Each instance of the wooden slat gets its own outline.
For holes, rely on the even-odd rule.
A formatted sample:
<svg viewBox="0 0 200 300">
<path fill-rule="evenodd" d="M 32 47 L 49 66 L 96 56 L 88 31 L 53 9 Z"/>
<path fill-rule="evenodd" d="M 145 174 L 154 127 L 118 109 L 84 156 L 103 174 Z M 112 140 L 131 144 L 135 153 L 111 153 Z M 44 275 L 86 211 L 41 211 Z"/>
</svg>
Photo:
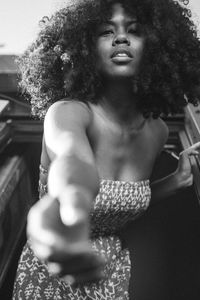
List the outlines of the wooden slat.
<svg viewBox="0 0 200 300">
<path fill-rule="evenodd" d="M 12 157 L 7 157 L 7 159 L 0 162 L 0 230 L 0 254 L 0 288 L 3 283 L 14 254 L 21 235 L 26 223 L 26 219 L 28 211 L 32 202 L 32 198 L 29 177 L 25 163 L 22 157 L 18 156 L 14 156 Z"/>
<path fill-rule="evenodd" d="M 0 99 L 0 115 L 4 113 L 5 111 L 9 109 L 10 105 L 8 104 L 10 104 L 8 100 Z"/>
</svg>

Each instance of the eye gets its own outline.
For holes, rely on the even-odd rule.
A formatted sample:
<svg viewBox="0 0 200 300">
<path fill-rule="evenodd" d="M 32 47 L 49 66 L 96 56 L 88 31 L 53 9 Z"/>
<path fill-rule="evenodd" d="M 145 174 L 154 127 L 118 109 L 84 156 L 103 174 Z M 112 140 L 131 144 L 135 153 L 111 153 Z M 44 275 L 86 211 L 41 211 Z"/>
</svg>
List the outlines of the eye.
<svg viewBox="0 0 200 300">
<path fill-rule="evenodd" d="M 136 35 L 140 35 L 141 34 L 141 30 L 140 26 L 136 25 L 133 25 L 129 27 L 127 31 L 128 33 Z"/>
<path fill-rule="evenodd" d="M 105 36 L 112 35 L 114 33 L 114 29 L 112 25 L 108 24 L 102 24 L 99 28 L 98 32 L 99 36 Z"/>
<path fill-rule="evenodd" d="M 115 32 L 111 29 L 104 29 L 106 30 L 102 30 L 100 33 L 100 36 L 104 36 L 111 35 Z"/>
</svg>

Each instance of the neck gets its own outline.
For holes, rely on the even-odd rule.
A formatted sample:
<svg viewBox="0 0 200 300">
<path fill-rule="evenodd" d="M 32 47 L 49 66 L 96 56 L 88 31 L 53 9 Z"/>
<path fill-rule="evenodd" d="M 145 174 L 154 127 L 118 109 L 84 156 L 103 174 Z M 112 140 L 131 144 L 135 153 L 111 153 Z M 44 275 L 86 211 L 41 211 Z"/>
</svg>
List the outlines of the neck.
<svg viewBox="0 0 200 300">
<path fill-rule="evenodd" d="M 136 99 L 137 99 L 135 91 L 133 89 L 133 83 L 130 79 L 130 81 L 125 81 L 121 80 L 117 81 L 115 80 L 114 82 L 110 82 L 104 85 L 104 91 L 101 97 L 102 100 L 101 100 L 100 104 L 102 108 L 110 114 L 113 118 L 122 123 L 128 123 L 132 122 L 136 118 L 142 114 L 137 110 L 136 105 Z"/>
</svg>

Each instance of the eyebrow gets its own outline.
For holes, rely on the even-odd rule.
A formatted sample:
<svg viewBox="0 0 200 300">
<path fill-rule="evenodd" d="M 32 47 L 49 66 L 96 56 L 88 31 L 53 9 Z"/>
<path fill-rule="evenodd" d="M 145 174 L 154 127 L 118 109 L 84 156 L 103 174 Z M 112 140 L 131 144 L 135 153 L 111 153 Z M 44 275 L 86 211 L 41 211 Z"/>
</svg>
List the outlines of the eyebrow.
<svg viewBox="0 0 200 300">
<path fill-rule="evenodd" d="M 127 26 L 138 23 L 138 20 L 137 19 L 133 19 L 129 21 L 125 21 L 125 22 Z M 114 27 L 115 23 L 115 22 L 111 20 L 107 20 L 104 24 L 105 25 L 113 25 Z"/>
</svg>

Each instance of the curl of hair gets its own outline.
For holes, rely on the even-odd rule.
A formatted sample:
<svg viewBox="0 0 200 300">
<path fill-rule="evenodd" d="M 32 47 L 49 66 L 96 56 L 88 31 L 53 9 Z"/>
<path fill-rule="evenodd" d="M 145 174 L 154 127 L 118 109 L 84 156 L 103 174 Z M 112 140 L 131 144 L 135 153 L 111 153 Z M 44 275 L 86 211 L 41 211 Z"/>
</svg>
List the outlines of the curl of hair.
<svg viewBox="0 0 200 300">
<path fill-rule="evenodd" d="M 189 9 L 174 0 L 115 0 L 78 0 L 56 12 L 50 19 L 46 17 L 41 21 L 42 27 L 37 39 L 18 60 L 21 73 L 20 85 L 31 104 L 33 116 L 43 119 L 49 106 L 53 103 L 63 98 L 68 98 L 85 102 L 97 102 L 102 89 L 101 79 L 95 69 L 95 28 L 109 17 L 111 5 L 116 2 L 121 2 L 127 11 L 136 14 L 145 35 L 145 48 L 143 58 L 137 80 L 138 107 L 147 118 L 152 113 L 155 118 L 162 114 L 177 113 L 189 102 L 196 105 L 200 95 L 200 43 L 195 26 L 191 19 L 191 13 Z M 69 56 L 69 60 L 62 60 L 64 52 Z"/>
</svg>

